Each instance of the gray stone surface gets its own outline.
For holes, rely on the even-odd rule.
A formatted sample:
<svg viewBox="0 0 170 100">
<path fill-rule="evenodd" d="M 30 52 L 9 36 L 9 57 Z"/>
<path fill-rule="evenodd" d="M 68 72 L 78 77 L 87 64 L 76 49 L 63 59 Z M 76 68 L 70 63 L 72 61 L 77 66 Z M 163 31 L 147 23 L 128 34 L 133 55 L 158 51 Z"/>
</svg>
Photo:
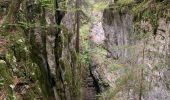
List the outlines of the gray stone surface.
<svg viewBox="0 0 170 100">
<path fill-rule="evenodd" d="M 169 81 L 170 74 L 169 57 L 170 53 L 169 49 L 170 41 L 169 33 L 170 29 L 170 22 L 166 22 L 165 19 L 158 19 L 159 25 L 156 35 L 153 35 L 151 30 L 152 30 L 151 26 L 149 22 L 141 21 L 141 28 L 147 29 L 148 33 L 142 38 L 139 32 L 134 31 L 133 22 L 133 16 L 127 13 L 128 11 L 123 12 L 119 12 L 107 9 L 103 12 L 95 12 L 93 17 L 97 17 L 99 20 L 93 24 L 90 33 L 93 37 L 91 41 L 94 44 L 91 46 L 92 50 L 96 49 L 100 44 L 106 49 L 102 51 L 106 52 L 102 55 L 99 53 L 91 53 L 90 60 L 91 61 L 90 66 L 93 75 L 99 82 L 101 88 L 105 87 L 100 82 L 104 83 L 109 84 L 110 88 L 117 88 L 116 81 L 120 78 L 129 74 L 126 73 L 130 73 L 132 78 L 133 79 L 129 78 L 120 90 L 118 90 L 116 97 L 115 95 L 116 100 L 170 100 L 170 79 Z M 100 36 L 100 39 L 97 37 Z M 113 68 L 112 70 L 109 68 Z"/>
</svg>

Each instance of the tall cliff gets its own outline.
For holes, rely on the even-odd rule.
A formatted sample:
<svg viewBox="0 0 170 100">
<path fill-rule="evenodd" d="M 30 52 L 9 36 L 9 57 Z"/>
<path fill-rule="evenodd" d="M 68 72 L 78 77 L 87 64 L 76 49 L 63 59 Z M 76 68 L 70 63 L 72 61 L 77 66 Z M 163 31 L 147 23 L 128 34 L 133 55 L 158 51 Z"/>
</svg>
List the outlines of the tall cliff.
<svg viewBox="0 0 170 100">
<path fill-rule="evenodd" d="M 170 100 L 169 77 L 170 73 L 169 66 L 169 57 L 170 53 L 169 49 L 170 41 L 170 22 L 167 17 L 157 12 L 163 12 L 167 13 L 167 9 L 170 7 L 169 2 L 165 1 L 147 1 L 135 2 L 136 6 L 131 3 L 124 3 L 119 0 L 118 1 L 108 6 L 103 10 L 94 11 L 91 15 L 98 20 L 92 22 L 89 35 L 91 43 L 90 42 L 91 47 L 90 56 L 90 68 L 92 75 L 98 83 L 99 87 L 99 95 L 101 92 L 101 100 L 105 99 L 110 100 L 114 99 L 119 100 Z M 161 4 L 165 6 L 160 8 Z"/>
</svg>

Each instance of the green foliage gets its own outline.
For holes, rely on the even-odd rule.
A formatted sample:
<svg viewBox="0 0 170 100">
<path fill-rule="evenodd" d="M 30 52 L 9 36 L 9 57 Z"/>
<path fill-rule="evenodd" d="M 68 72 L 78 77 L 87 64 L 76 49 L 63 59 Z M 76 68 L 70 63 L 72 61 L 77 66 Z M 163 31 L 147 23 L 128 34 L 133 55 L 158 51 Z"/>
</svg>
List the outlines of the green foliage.
<svg viewBox="0 0 170 100">
<path fill-rule="evenodd" d="M 30 58 L 28 46 L 22 33 L 18 32 L 14 32 L 16 33 L 8 33 L 0 34 L 5 38 L 8 43 L 6 46 L 7 50 L 6 54 L 5 55 L 5 61 L 0 63 L 0 87 L 5 85 L 4 90 L 6 90 L 6 95 L 7 99 L 12 100 L 16 100 L 15 93 L 14 89 L 12 88 L 15 86 L 13 82 L 14 81 L 13 76 L 18 77 L 16 78 L 23 79 L 19 81 L 21 82 L 25 82 L 31 84 L 29 85 L 34 84 L 36 87 L 34 88 L 29 89 L 29 91 L 33 91 L 32 92 L 37 91 L 37 93 L 30 94 L 31 92 L 28 92 L 26 89 L 26 94 L 23 95 L 28 95 L 30 96 L 27 98 L 34 98 L 38 97 L 38 94 L 40 94 L 42 95 L 41 91 L 38 87 L 39 87 L 39 84 L 36 84 L 37 82 L 38 77 L 37 76 L 36 71 L 38 68 L 39 67 L 35 66 Z M 31 82 L 30 83 L 30 78 L 33 81 Z M 36 83 L 34 83 L 35 81 Z M 28 96 L 24 96 L 26 97 Z"/>
<path fill-rule="evenodd" d="M 136 30 L 137 34 L 130 38 L 132 38 L 138 40 L 144 39 L 151 35 L 153 33 L 151 32 L 147 32 L 139 28 L 137 29 Z"/>
<path fill-rule="evenodd" d="M 34 100 L 36 98 L 36 94 L 35 93 L 33 88 L 33 90 L 29 89 L 27 92 L 27 95 L 24 95 L 24 100 Z"/>
<path fill-rule="evenodd" d="M 75 50 L 76 49 L 70 49 L 71 59 L 72 74 L 72 86 L 73 86 L 71 90 L 73 91 L 71 92 L 73 97 L 75 100 L 79 100 L 81 98 L 80 93 L 81 95 L 81 87 L 82 77 L 81 73 L 82 75 L 81 70 L 81 62 L 79 56 L 78 52 L 77 54 Z"/>
<path fill-rule="evenodd" d="M 61 63 L 63 67 L 64 65 L 65 69 L 63 73 L 65 78 L 64 81 L 65 84 L 70 87 L 73 87 L 72 83 L 73 79 L 72 76 L 73 78 L 72 74 L 71 67 L 69 63 L 66 59 L 60 59 L 60 65 Z M 70 92 L 71 92 L 71 91 L 70 90 Z"/>
<path fill-rule="evenodd" d="M 143 1 L 139 3 L 135 3 L 134 0 L 118 0 L 116 3 L 112 4 L 111 3 L 108 7 L 114 11 L 115 10 L 120 12 L 127 11 L 132 15 L 134 16 L 133 21 L 134 19 L 134 24 L 136 29 L 138 29 L 138 31 L 142 31 L 145 33 L 147 33 L 147 32 L 142 30 L 141 28 L 140 30 L 140 26 L 138 26 L 141 20 L 142 21 L 147 21 L 151 24 L 152 28 L 152 33 L 155 34 L 156 34 L 156 31 L 158 27 L 158 22 L 159 18 L 165 18 L 166 20 L 170 19 L 170 14 L 169 16 L 170 11 L 167 9 L 170 7 L 170 3 L 169 3 L 165 1 L 161 1 L 163 2 L 157 1 L 157 2 L 153 0 L 154 1 L 150 0 L 143 0 Z M 107 8 L 106 6 L 105 8 Z M 142 32 L 138 32 L 140 33 Z"/>
<path fill-rule="evenodd" d="M 48 7 L 52 5 L 51 2 L 51 0 L 40 0 L 41 6 L 44 7 Z"/>
<path fill-rule="evenodd" d="M 85 24 L 86 25 L 81 26 L 80 31 L 81 35 L 80 33 L 80 37 L 81 43 L 80 44 L 83 49 L 81 55 L 80 55 L 82 63 L 86 65 L 87 63 L 88 65 L 89 48 L 89 44 L 88 35 L 89 29 L 89 25 Z"/>
<path fill-rule="evenodd" d="M 127 72 L 125 72 L 125 74 L 118 78 L 114 84 L 116 85 L 114 87 L 109 89 L 109 90 L 105 92 L 100 95 L 99 94 L 100 100 L 116 100 L 116 98 L 115 98 L 118 92 L 119 93 L 122 89 L 123 91 L 124 86 L 126 85 L 129 80 L 131 80 L 131 73 Z"/>
<path fill-rule="evenodd" d="M 10 34 L 13 32 L 2 35 L 5 36 L 6 40 L 10 42 L 8 45 L 8 51 L 6 55 L 6 60 L 10 65 L 5 64 L 0 62 L 0 86 L 6 85 L 8 92 L 7 96 L 10 100 L 14 100 L 17 98 L 13 95 L 14 93 L 13 88 L 12 75 L 15 75 L 20 78 L 25 78 L 21 81 L 26 81 L 29 83 L 29 79 L 31 78 L 33 82 L 34 88 L 28 89 L 25 95 L 25 99 L 35 99 L 38 94 L 42 95 L 42 92 L 46 92 L 42 73 L 40 71 L 37 65 L 34 64 L 30 57 L 29 44 L 28 46 L 27 41 L 23 35 L 19 32 L 15 32 L 15 34 Z M 131 75 L 131 70 L 122 67 L 126 67 L 125 66 L 115 62 L 111 62 L 114 60 L 109 60 L 104 57 L 107 55 L 107 51 L 100 45 L 98 45 L 94 48 L 90 50 L 89 44 L 89 40 L 88 36 L 90 25 L 85 25 L 83 24 L 80 29 L 81 37 L 81 47 L 83 48 L 82 52 L 80 56 L 76 53 L 74 49 L 70 50 L 69 52 L 71 55 L 72 60 L 71 64 L 67 59 L 60 59 L 60 64 L 63 69 L 63 73 L 65 77 L 64 84 L 68 86 L 71 92 L 75 95 L 79 95 L 80 91 L 81 83 L 80 85 L 81 77 L 81 73 L 80 60 L 85 66 L 89 66 L 89 56 L 92 57 L 97 58 L 96 61 L 98 60 L 101 63 L 107 63 L 111 71 L 115 71 L 121 68 L 125 70 L 125 75 L 123 75 L 116 80 L 115 84 L 116 84 L 115 88 L 110 90 L 103 94 L 104 98 L 110 100 L 120 91 L 121 91 L 124 86 L 128 81 L 133 79 L 138 84 L 134 87 L 139 88 L 139 81 Z M 110 6 L 108 2 L 104 1 L 99 2 L 94 4 L 94 1 L 89 0 L 88 2 L 93 6 L 91 10 L 98 11 L 106 9 L 108 7 L 122 11 L 127 7 L 134 16 L 134 22 L 140 22 L 141 20 L 150 21 L 153 28 L 153 32 L 158 27 L 157 22 L 160 17 L 163 17 L 167 19 L 170 18 L 169 12 L 167 9 L 169 5 L 162 2 L 156 2 L 150 3 L 150 0 L 145 0 L 142 2 L 137 4 L 132 0 L 119 0 L 114 4 Z M 24 15 L 24 11 L 22 12 L 20 11 L 18 15 L 19 18 L 16 24 L 6 23 L 11 20 L 11 16 L 13 16 L 13 9 L 10 9 L 8 14 L 6 17 L 4 25 L 3 23 L 3 28 L 10 26 L 20 26 L 25 31 L 34 28 L 36 24 L 43 29 L 46 28 L 44 24 L 38 24 L 42 22 L 38 19 L 42 17 L 41 12 L 42 8 L 45 8 L 49 10 L 55 10 L 55 6 L 54 1 L 56 0 L 39 0 L 38 4 L 33 8 L 34 12 L 33 12 L 33 18 L 35 18 L 33 22 L 27 22 L 26 16 Z M 60 47 L 54 49 L 62 51 L 63 45 L 66 47 L 71 41 L 73 34 L 68 33 L 69 30 L 65 30 L 68 32 L 65 32 L 59 36 L 61 40 L 60 42 Z M 139 34 L 134 38 L 141 39 L 149 36 L 151 32 L 146 32 L 143 30 L 138 30 Z M 66 6 L 67 0 L 61 0 L 60 5 L 59 3 L 60 9 L 58 10 L 66 10 Z M 127 46 L 119 46 L 118 49 L 127 48 Z M 158 68 L 163 65 L 155 65 L 155 68 Z M 76 74 L 76 78 L 73 81 L 73 74 Z M 92 56 L 89 52 L 93 54 L 98 54 L 93 56 Z M 75 67 L 75 71 L 72 72 L 73 67 Z M 77 11 L 74 8 L 70 10 Z M 10 49 L 15 46 L 14 50 Z M 11 5 L 11 8 L 13 8 L 14 5 Z M 44 98 L 48 97 L 45 94 Z M 26 31 L 25 33 L 30 33 Z M 150 5 L 153 4 L 153 7 Z M 39 79 L 39 82 L 36 80 Z M 16 60 L 20 59 L 20 61 Z"/>
<path fill-rule="evenodd" d="M 41 0 L 39 1 L 41 6 L 42 7 L 43 7 L 50 10 L 54 10 L 55 6 L 55 5 L 54 1 L 56 0 Z"/>
<path fill-rule="evenodd" d="M 9 71 L 7 66 L 6 63 L 1 61 L 0 64 L 0 87 L 6 91 L 7 93 L 5 95 L 7 99 L 8 100 L 8 99 L 11 100 L 16 100 L 16 98 L 14 94 L 13 85 L 11 71 Z M 4 89 L 3 87 L 4 85 Z"/>
<path fill-rule="evenodd" d="M 166 64 L 166 63 L 161 62 L 163 63 L 158 62 L 160 63 L 156 63 L 152 65 L 154 66 L 153 70 L 160 70 L 164 68 L 165 68 Z"/>
<path fill-rule="evenodd" d="M 121 6 L 125 6 L 130 4 L 134 2 L 134 0 L 119 0 L 115 3 Z"/>
<path fill-rule="evenodd" d="M 22 27 L 23 29 L 27 29 L 31 27 L 33 27 L 33 25 L 29 25 L 28 23 L 24 22 L 18 22 L 18 26 Z"/>
<path fill-rule="evenodd" d="M 0 73 L 1 77 L 0 75 L 1 79 L 1 82 L 5 83 L 4 82 L 7 84 L 12 84 L 12 78 L 10 72 L 7 68 L 6 64 L 0 63 Z"/>
<path fill-rule="evenodd" d="M 98 2 L 93 5 L 93 10 L 95 11 L 104 10 L 107 6 L 108 8 L 108 2 Z"/>
<path fill-rule="evenodd" d="M 168 9 L 170 6 L 169 2 L 168 4 L 165 2 L 157 2 L 148 0 L 144 0 L 144 1 L 136 5 L 131 8 L 131 12 L 134 16 L 134 22 L 140 22 L 141 20 L 148 21 L 149 21 L 152 26 L 152 33 L 155 34 L 156 34 L 156 31 L 158 27 L 158 20 L 159 18 L 163 18 L 168 19 L 168 15 L 164 14 L 168 12 L 169 12 Z"/>
</svg>

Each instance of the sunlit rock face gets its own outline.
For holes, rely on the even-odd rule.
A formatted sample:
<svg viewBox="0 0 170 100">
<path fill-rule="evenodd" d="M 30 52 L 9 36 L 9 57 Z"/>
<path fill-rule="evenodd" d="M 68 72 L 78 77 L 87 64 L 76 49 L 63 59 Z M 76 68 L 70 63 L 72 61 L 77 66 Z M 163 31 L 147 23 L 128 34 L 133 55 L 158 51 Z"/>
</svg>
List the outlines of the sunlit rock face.
<svg viewBox="0 0 170 100">
<path fill-rule="evenodd" d="M 114 97 L 118 100 L 170 100 L 170 66 L 169 62 L 170 62 L 169 58 L 170 52 L 170 23 L 165 20 L 160 18 L 158 21 L 159 25 L 156 35 L 153 35 L 151 25 L 147 22 L 141 21 L 141 27 L 148 31 L 144 36 L 137 32 L 133 26 L 133 15 L 131 15 L 126 11 L 122 12 L 114 11 L 110 9 L 106 9 L 101 13 L 103 13 L 102 20 L 98 22 L 103 24 L 98 26 L 97 22 L 91 29 L 92 33 L 96 30 L 98 31 L 103 29 L 102 32 L 96 32 L 98 33 L 95 38 L 99 36 L 104 34 L 102 42 L 97 42 L 93 40 L 92 41 L 96 42 L 96 48 L 99 43 L 106 49 L 102 50 L 98 50 L 102 53 L 94 53 L 94 52 L 90 54 L 90 67 L 92 74 L 98 81 L 101 90 L 109 90 L 107 89 L 102 89 L 109 86 L 109 88 L 117 91 Z M 117 80 L 125 76 L 130 76 L 124 79 L 124 83 L 117 85 Z M 94 43 L 92 49 L 96 49 Z M 117 90 L 118 86 L 122 87 Z"/>
<path fill-rule="evenodd" d="M 104 43 L 105 36 L 104 35 L 104 30 L 102 24 L 102 19 L 103 15 L 102 12 L 98 11 L 95 12 L 95 10 L 92 14 L 93 17 L 97 18 L 95 21 L 94 19 L 91 25 L 91 28 L 89 37 L 91 41 L 97 44 L 101 44 Z"/>
<path fill-rule="evenodd" d="M 106 39 L 105 42 L 107 50 L 110 51 L 110 55 L 114 58 L 125 57 L 129 56 L 127 54 L 127 49 L 121 49 L 121 47 L 125 46 L 130 44 L 130 34 L 132 34 L 132 16 L 125 12 L 121 12 L 113 11 L 110 9 L 105 9 L 103 13 L 103 27 Z"/>
<path fill-rule="evenodd" d="M 144 97 L 142 97 L 146 100 L 169 100 L 170 98 L 170 90 L 169 85 L 170 87 L 169 81 L 170 81 L 168 77 L 169 77 L 170 73 L 169 67 L 170 69 L 169 62 L 169 52 L 170 54 L 169 47 L 170 39 L 169 34 L 170 26 L 170 22 L 167 22 L 163 19 L 161 19 L 157 21 L 159 21 L 159 25 L 156 36 L 151 36 L 153 35 L 148 36 L 146 39 L 142 40 L 144 47 L 144 55 L 143 59 L 144 67 L 144 75 L 145 87 L 147 90 L 148 91 L 144 92 Z M 142 56 L 140 54 L 138 59 L 139 63 L 138 64 L 143 61 L 140 61 Z"/>
</svg>

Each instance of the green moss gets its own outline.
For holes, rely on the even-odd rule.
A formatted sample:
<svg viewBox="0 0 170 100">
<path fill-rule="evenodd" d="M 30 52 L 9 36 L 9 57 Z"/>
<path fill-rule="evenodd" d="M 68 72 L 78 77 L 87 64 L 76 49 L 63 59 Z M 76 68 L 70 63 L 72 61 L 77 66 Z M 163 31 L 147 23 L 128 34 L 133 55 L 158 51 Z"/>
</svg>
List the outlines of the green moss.
<svg viewBox="0 0 170 100">
<path fill-rule="evenodd" d="M 73 86 L 72 91 L 73 89 L 72 94 L 73 95 L 75 100 L 79 100 L 80 98 L 81 83 L 81 64 L 79 59 L 79 55 L 76 53 L 75 49 L 70 49 L 71 58 L 71 62 L 72 74 L 73 75 L 72 80 L 73 80 L 72 83 Z"/>
<path fill-rule="evenodd" d="M 141 20 L 148 21 L 149 21 L 152 26 L 152 33 L 155 34 L 156 34 L 158 26 L 158 22 L 159 18 L 163 18 L 168 19 L 168 15 L 165 15 L 165 13 L 169 12 L 168 9 L 170 6 L 170 4 L 165 2 L 158 2 L 147 0 L 146 0 L 141 3 L 134 5 L 131 9 L 130 7 L 131 11 L 131 12 L 134 16 L 134 22 L 137 23 L 135 22 L 140 22 Z"/>
<path fill-rule="evenodd" d="M 130 4 L 134 2 L 134 0 L 119 0 L 115 3 L 121 6 L 129 5 Z"/>
<path fill-rule="evenodd" d="M 8 84 L 12 84 L 13 82 L 12 81 L 12 77 L 10 73 L 9 69 L 6 68 L 8 68 L 6 64 L 4 64 L 0 63 L 0 72 L 1 78 L 2 76 L 5 80 L 5 83 Z"/>
<path fill-rule="evenodd" d="M 127 11 L 134 16 L 133 22 L 134 20 L 134 25 L 138 25 L 135 23 L 138 23 L 143 20 L 144 21 L 149 21 L 152 26 L 152 33 L 155 34 L 157 33 L 158 23 L 159 18 L 165 18 L 166 20 L 170 19 L 170 11 L 167 9 L 170 7 L 170 3 L 165 1 L 160 2 L 160 1 L 144 0 L 143 1 L 139 3 L 135 3 L 134 0 L 119 0 L 114 4 L 112 4 L 108 7 L 111 9 L 115 11 L 121 12 L 123 11 Z M 136 27 L 139 29 L 141 27 L 135 26 Z M 112 15 L 111 17 L 113 17 Z"/>
<path fill-rule="evenodd" d="M 36 100 L 34 99 L 38 96 L 37 95 L 34 91 L 36 90 L 34 89 L 31 89 L 27 90 L 27 92 L 23 97 L 24 100 Z"/>
<path fill-rule="evenodd" d="M 76 64 L 77 64 L 78 58 L 77 54 L 75 49 L 69 49 L 70 51 L 72 61 Z"/>
<path fill-rule="evenodd" d="M 64 69 L 65 83 L 66 81 L 65 85 L 66 83 L 70 88 L 72 85 L 72 76 L 71 67 L 69 63 L 66 59 L 60 59 L 60 64 L 63 68 L 64 66 L 65 71 Z"/>
<path fill-rule="evenodd" d="M 37 68 L 35 69 L 36 79 L 38 79 L 38 84 L 36 85 L 41 88 L 39 88 L 41 91 L 39 92 L 44 95 L 42 95 L 44 99 L 44 98 L 47 99 L 49 94 L 48 93 L 50 92 L 48 90 L 46 86 L 46 84 L 45 84 L 46 82 L 45 82 L 45 78 L 44 78 L 45 77 L 44 74 L 40 70 L 39 68 Z M 36 88 L 35 88 L 36 89 Z M 38 89 L 38 88 L 37 89 Z"/>
<path fill-rule="evenodd" d="M 110 99 L 117 100 L 115 98 L 117 94 L 118 93 L 122 90 L 128 81 L 130 79 L 131 75 L 130 73 L 126 73 L 126 74 L 117 79 L 115 83 L 115 87 L 113 88 L 111 88 L 107 91 L 103 93 L 101 93 L 103 94 L 98 96 L 100 97 L 99 100 L 112 100 Z"/>
<path fill-rule="evenodd" d="M 103 2 L 98 2 L 93 4 L 93 10 L 97 11 L 105 9 L 108 5 L 108 2 L 102 1 Z"/>
<path fill-rule="evenodd" d="M 11 87 L 13 84 L 13 79 L 10 71 L 9 70 L 9 69 L 5 63 L 0 63 L 0 76 L 1 82 L 0 83 L 1 83 L 0 87 L 1 85 L 4 86 L 4 90 L 6 91 L 6 95 L 5 93 L 7 100 L 16 100 L 14 95 L 13 92 L 14 94 L 13 87 Z"/>
</svg>

